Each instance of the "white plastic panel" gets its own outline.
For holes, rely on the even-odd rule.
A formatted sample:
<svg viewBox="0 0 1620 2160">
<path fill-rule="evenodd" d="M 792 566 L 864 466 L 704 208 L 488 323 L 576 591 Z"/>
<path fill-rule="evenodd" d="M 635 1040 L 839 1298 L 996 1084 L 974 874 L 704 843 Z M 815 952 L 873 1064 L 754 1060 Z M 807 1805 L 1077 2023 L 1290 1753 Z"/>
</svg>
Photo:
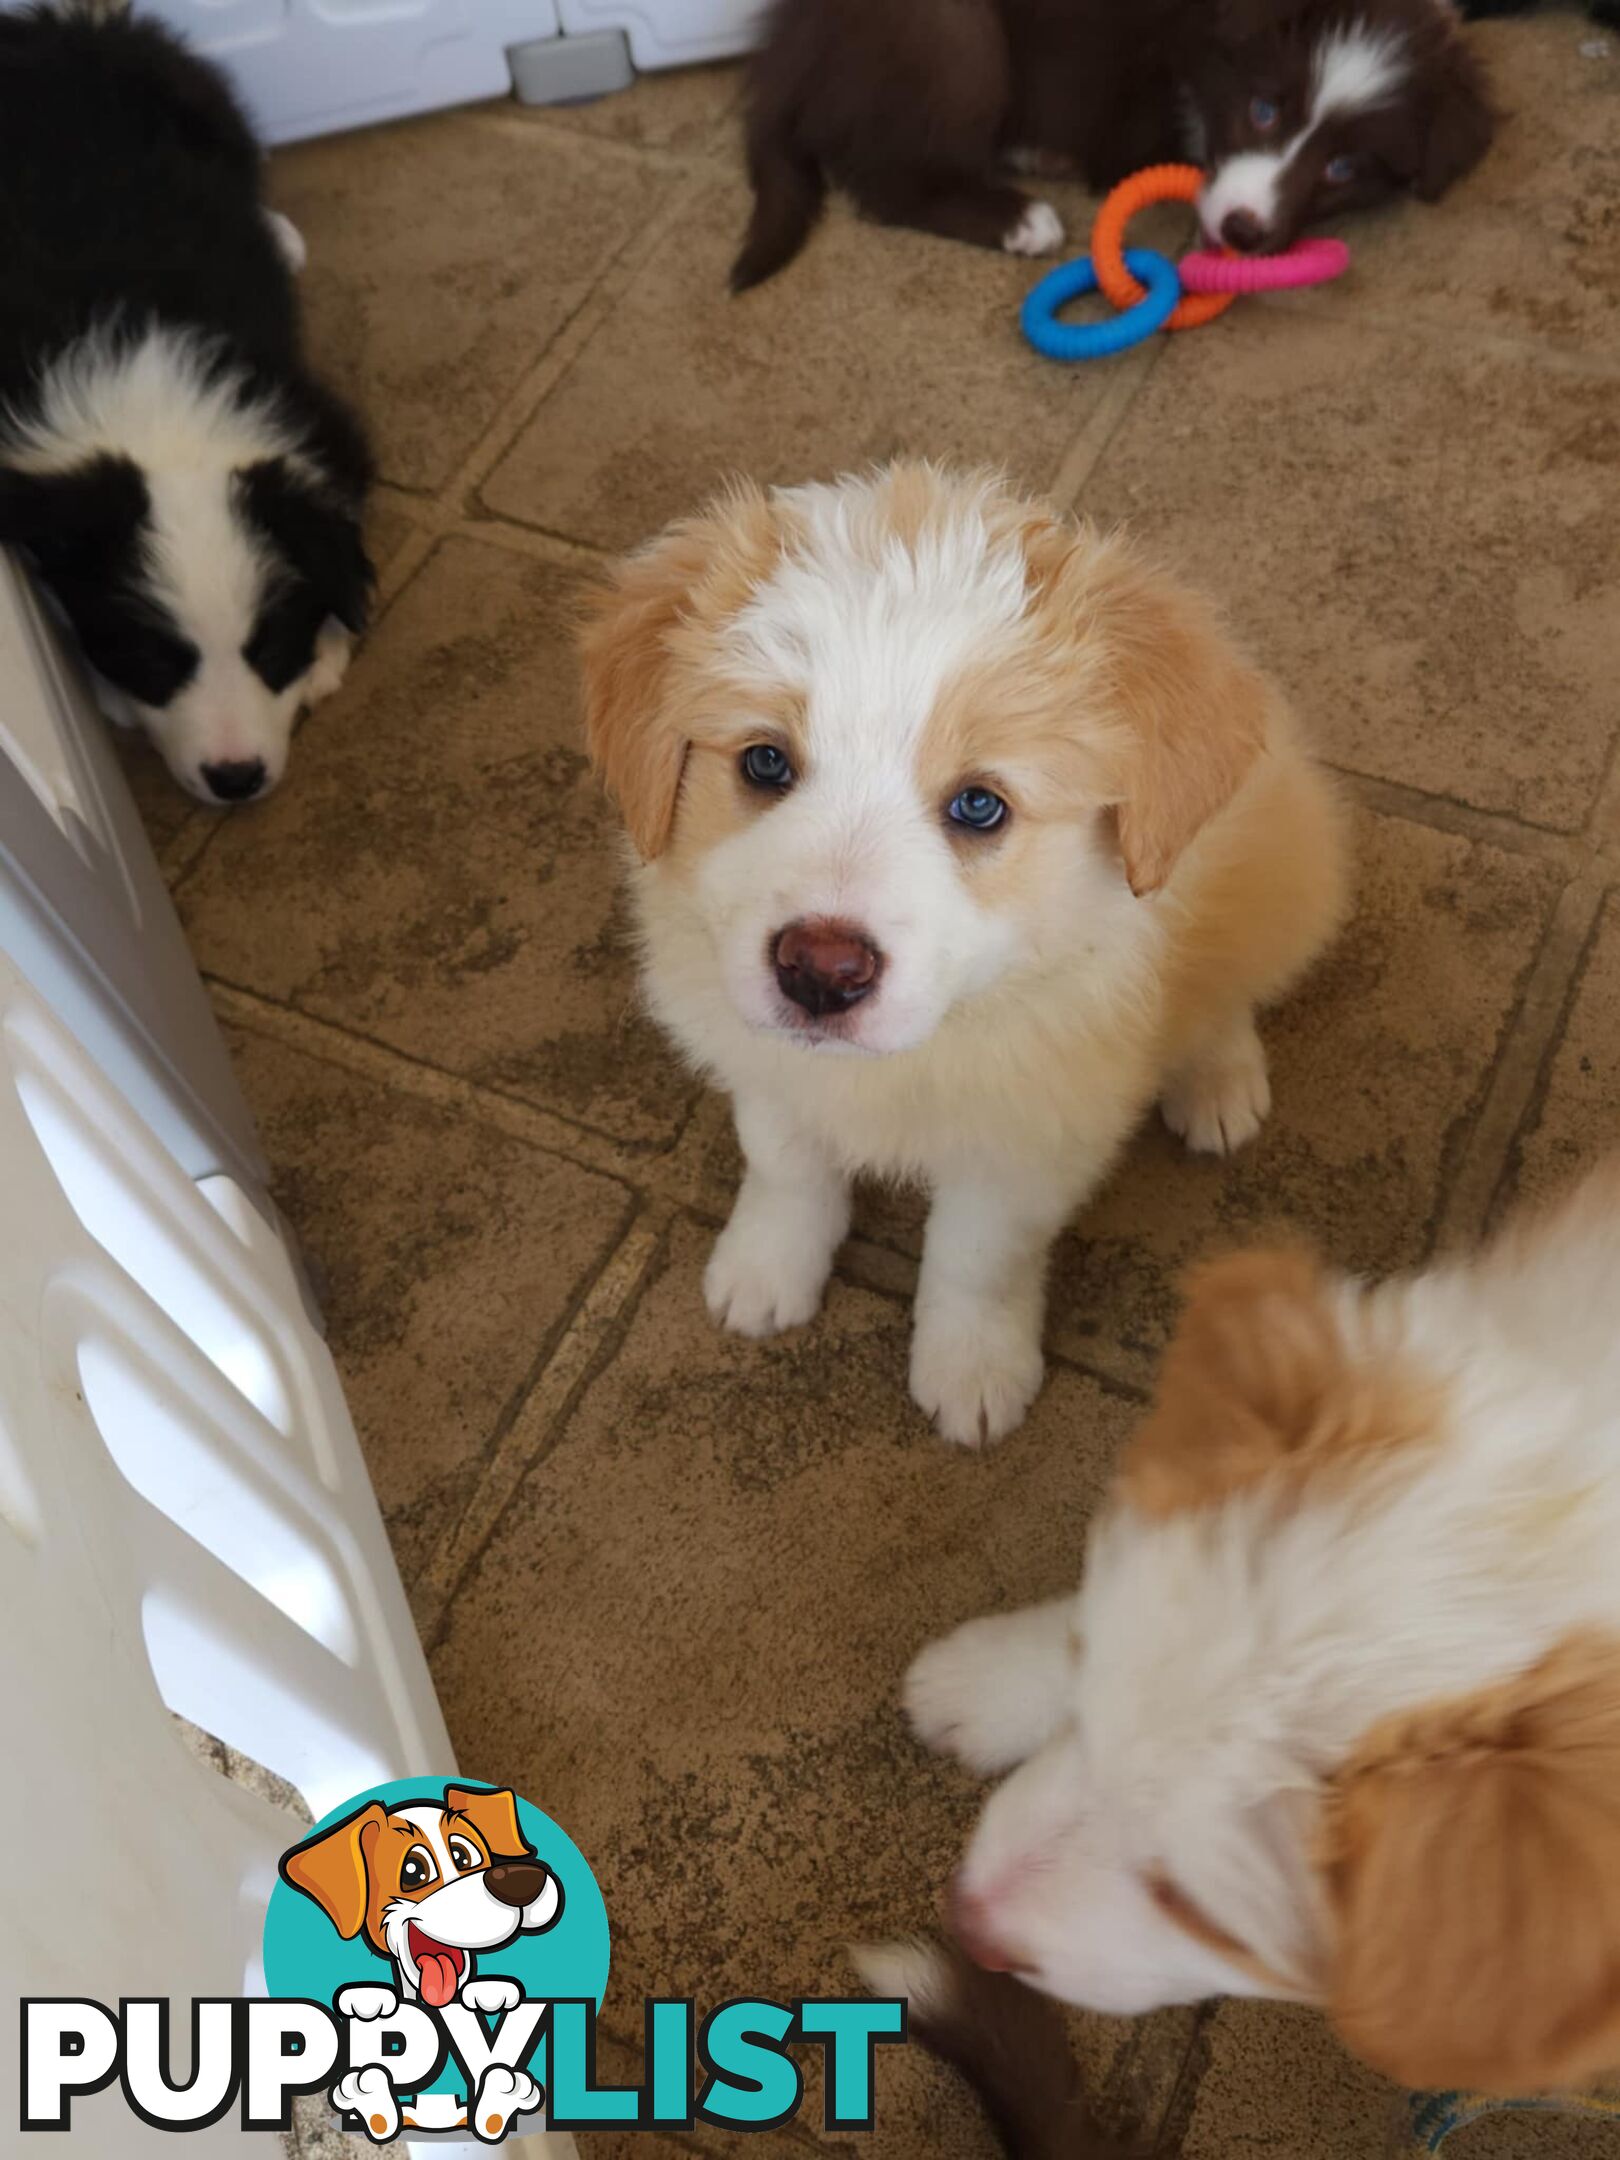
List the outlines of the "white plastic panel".
<svg viewBox="0 0 1620 2160">
<path fill-rule="evenodd" d="M 87 827 L 98 821 L 91 788 L 72 736 L 59 724 L 63 703 L 54 648 L 44 629 L 37 599 L 23 579 L 0 575 L 0 678 L 8 687 L 0 713 L 0 747 L 64 836 L 83 853 Z"/>
<path fill-rule="evenodd" d="M 256 1189 L 264 1172 L 258 1143 L 178 922 L 78 660 L 45 614 L 18 561 L 0 549 L 0 946 L 196 1177 L 226 1170 Z"/>
<path fill-rule="evenodd" d="M 649 70 L 721 58 L 748 50 L 757 43 L 766 0 L 558 0 L 563 30 L 576 33 L 617 28 L 626 32 L 635 66 Z"/>
<path fill-rule="evenodd" d="M 0 1729 L 18 1740 L 28 1799 L 27 1866 L 0 1877 L 0 1934 L 13 1993 L 191 1996 L 238 1993 L 257 1960 L 262 1915 L 280 1852 L 299 1832 L 294 1819 L 211 1771 L 182 1745 L 172 1709 L 288 1780 L 318 1813 L 383 1777 L 446 1772 L 454 1761 L 330 1356 L 304 1312 L 286 1249 L 256 1209 L 195 1185 L 0 951 L 0 1139 L 5 1221 L 0 1270 Z M 75 2105 L 75 2148 L 131 2156 L 173 2152 L 173 2139 L 139 2125 L 114 2091 Z M 244 2139 L 228 2121 L 187 2140 L 198 2156 L 241 2151 Z M 17 2020 L 0 2021 L 0 2081 L 14 2091 Z"/>
<path fill-rule="evenodd" d="M 136 0 L 142 10 L 162 17 L 229 70 L 266 141 L 283 142 L 417 112 L 506 95 L 511 87 L 506 47 L 559 33 L 556 0 Z"/>
</svg>

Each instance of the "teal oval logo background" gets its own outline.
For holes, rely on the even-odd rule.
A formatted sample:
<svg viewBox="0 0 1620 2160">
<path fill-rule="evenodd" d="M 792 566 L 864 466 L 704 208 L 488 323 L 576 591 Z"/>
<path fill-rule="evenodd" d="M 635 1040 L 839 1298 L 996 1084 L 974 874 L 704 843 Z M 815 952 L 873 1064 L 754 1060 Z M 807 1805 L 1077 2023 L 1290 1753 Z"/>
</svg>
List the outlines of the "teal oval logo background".
<svg viewBox="0 0 1620 2160">
<path fill-rule="evenodd" d="M 518 1934 L 504 1947 L 476 1953 L 477 1976 L 510 1978 L 520 1984 L 527 1999 L 588 1998 L 600 2009 L 609 1976 L 610 1944 L 606 1907 L 590 1866 L 576 1845 L 554 1821 L 522 1796 L 514 1796 L 520 1829 L 537 1856 L 555 1873 L 563 1892 L 563 1910 L 554 1925 L 541 1934 Z M 263 1959 L 268 1993 L 277 1998 L 312 1998 L 329 2005 L 339 1989 L 354 1985 L 396 1985 L 393 1965 L 360 1935 L 346 1941 L 319 1905 L 278 1876 L 269 1901 L 264 1930 Z M 414 1804 L 442 1804 L 448 1786 L 497 1791 L 482 1781 L 461 1777 L 397 1779 L 363 1792 L 333 1810 L 295 1843 L 301 1845 L 375 1801 L 391 1809 Z"/>
</svg>

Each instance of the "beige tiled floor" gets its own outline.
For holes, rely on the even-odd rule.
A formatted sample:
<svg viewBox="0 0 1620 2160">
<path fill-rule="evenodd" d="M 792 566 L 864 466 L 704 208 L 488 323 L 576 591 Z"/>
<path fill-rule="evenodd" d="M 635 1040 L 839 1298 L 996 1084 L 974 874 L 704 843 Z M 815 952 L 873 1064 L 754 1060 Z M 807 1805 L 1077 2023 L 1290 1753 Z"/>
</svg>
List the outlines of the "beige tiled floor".
<svg viewBox="0 0 1620 2160">
<path fill-rule="evenodd" d="M 720 282 L 743 212 L 731 70 L 645 82 L 611 104 L 547 115 L 494 107 L 282 153 L 272 185 L 309 236 L 308 297 L 317 354 L 370 412 L 386 473 L 373 524 L 384 608 L 345 692 L 306 726 L 284 791 L 228 821 L 187 809 L 138 755 L 140 792 L 326 1302 L 337 1353 L 463 1763 L 550 1806 L 595 1860 L 617 1925 L 609 2054 L 630 2065 L 642 1994 L 836 1986 L 844 1940 L 925 1923 L 976 1801 L 970 1782 L 910 1746 L 892 1704 L 908 1652 L 949 1621 L 1061 1586 L 1170 1320 L 1175 1269 L 1207 1245 L 1289 1217 L 1361 1269 L 1408 1263 L 1594 1157 L 1620 1123 L 1620 787 L 1610 770 L 1620 717 L 1620 45 L 1553 8 L 1487 34 L 1514 116 L 1489 167 L 1452 202 L 1364 223 L 1352 280 L 1095 370 L 1053 368 L 1022 346 L 1013 321 L 1027 268 L 833 215 L 800 265 L 742 304 Z M 1295 695 L 1362 805 L 1358 917 L 1333 958 L 1270 1027 L 1278 1108 L 1258 1146 L 1230 1166 L 1190 1162 L 1153 1129 L 1062 1247 L 1054 1281 L 1052 1381 L 1025 1430 L 983 1459 L 946 1451 L 905 1401 L 905 1313 L 920 1215 L 910 1200 L 869 1199 L 823 1320 L 774 1347 L 719 1339 L 702 1318 L 697 1275 L 736 1171 L 724 1108 L 691 1086 L 632 1007 L 612 825 L 583 766 L 566 632 L 579 581 L 737 466 L 774 479 L 822 473 L 899 448 L 1009 463 L 1022 478 L 1141 534 L 1212 586 Z M 1190 2160 L 1373 2160 L 1389 2098 L 1305 2015 L 1243 2006 L 1077 2030 L 1107 2115 Z M 941 2071 L 898 2052 L 883 2059 L 877 2156 L 985 2160 L 989 2135 Z M 1457 2140 L 1462 2160 L 1597 2154 L 1590 2126 L 1517 2121 Z M 692 2149 L 596 2139 L 590 2160 Z M 811 2117 L 769 2143 L 786 2154 L 822 2144 Z"/>
</svg>

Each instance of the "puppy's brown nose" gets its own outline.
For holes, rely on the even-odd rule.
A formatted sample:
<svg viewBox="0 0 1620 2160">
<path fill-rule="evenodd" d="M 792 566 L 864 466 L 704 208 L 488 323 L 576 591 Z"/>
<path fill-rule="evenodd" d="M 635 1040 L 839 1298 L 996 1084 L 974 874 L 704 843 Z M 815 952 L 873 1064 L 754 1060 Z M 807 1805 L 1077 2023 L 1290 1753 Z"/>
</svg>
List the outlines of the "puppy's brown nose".
<svg viewBox="0 0 1620 2160">
<path fill-rule="evenodd" d="M 1220 230 L 1221 239 L 1228 246 L 1241 253 L 1248 254 L 1256 252 L 1264 246 L 1269 236 L 1267 227 L 1253 211 L 1238 209 L 1231 212 L 1223 219 Z"/>
<path fill-rule="evenodd" d="M 867 997 L 875 987 L 883 964 L 883 956 L 858 926 L 837 920 L 812 918 L 789 925 L 776 938 L 773 956 L 776 978 L 784 996 L 814 1018 L 841 1013 Z"/>
<path fill-rule="evenodd" d="M 516 1909 L 526 1908 L 542 1895 L 548 1879 L 548 1869 L 536 1863 L 520 1860 L 493 1864 L 485 1870 L 484 1879 L 489 1892 L 500 1902 Z"/>
</svg>

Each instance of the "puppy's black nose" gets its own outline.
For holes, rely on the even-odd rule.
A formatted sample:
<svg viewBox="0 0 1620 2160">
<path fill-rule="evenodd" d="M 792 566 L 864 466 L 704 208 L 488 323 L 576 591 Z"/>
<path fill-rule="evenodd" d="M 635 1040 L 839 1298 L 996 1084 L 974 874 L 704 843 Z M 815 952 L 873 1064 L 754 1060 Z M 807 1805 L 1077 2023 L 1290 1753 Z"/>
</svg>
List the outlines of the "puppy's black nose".
<svg viewBox="0 0 1620 2160">
<path fill-rule="evenodd" d="M 491 1864 L 484 1872 L 485 1883 L 490 1893 L 501 1903 L 520 1910 L 535 1902 L 544 1891 L 549 1873 L 541 1864 L 521 1860 Z"/>
<path fill-rule="evenodd" d="M 261 759 L 250 759 L 207 764 L 201 767 L 202 778 L 215 797 L 222 801 L 233 802 L 251 799 L 263 788 L 267 771 Z"/>
<path fill-rule="evenodd" d="M 810 1015 L 820 1017 L 842 1013 L 869 995 L 877 983 L 884 958 L 859 927 L 840 921 L 817 918 L 791 924 L 778 935 L 773 950 L 774 972 L 783 995 Z"/>
<path fill-rule="evenodd" d="M 1240 209 L 1231 212 L 1223 219 L 1220 230 L 1221 238 L 1226 245 L 1241 253 L 1254 253 L 1264 246 L 1269 236 L 1267 228 L 1259 217 L 1250 210 Z"/>
</svg>

